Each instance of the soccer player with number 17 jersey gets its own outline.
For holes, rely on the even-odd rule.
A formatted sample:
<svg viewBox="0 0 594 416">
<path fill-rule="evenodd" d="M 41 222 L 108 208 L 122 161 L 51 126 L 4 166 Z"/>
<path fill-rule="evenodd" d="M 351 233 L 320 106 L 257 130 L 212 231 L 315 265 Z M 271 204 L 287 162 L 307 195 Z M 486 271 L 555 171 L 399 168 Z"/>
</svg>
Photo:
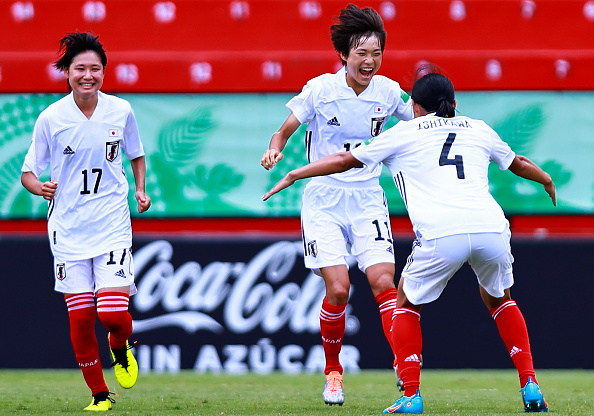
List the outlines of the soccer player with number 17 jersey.
<svg viewBox="0 0 594 416">
<path fill-rule="evenodd" d="M 32 142 L 23 164 L 21 182 L 31 193 L 42 196 L 49 201 L 48 216 L 48 233 L 54 260 L 55 290 L 64 294 L 69 316 L 71 340 L 77 361 L 93 397 L 87 411 L 108 411 L 114 401 L 104 380 L 95 328 L 96 315 L 109 333 L 109 343 L 116 377 L 123 388 L 131 388 L 137 380 L 138 367 L 128 340 L 132 332 L 132 319 L 128 311 L 129 297 L 135 293 L 131 222 L 128 204 L 128 183 L 123 167 L 123 155 L 130 159 L 136 186 L 135 196 L 140 214 L 150 207 L 151 202 L 145 191 L 145 158 L 133 110 L 127 101 L 101 92 L 107 58 L 98 38 L 88 33 L 75 32 L 63 37 L 60 46 L 61 56 L 54 66 L 66 74 L 71 93 L 50 106 L 41 113 L 35 125 Z M 42 183 L 38 178 L 49 165 L 50 180 Z"/>
</svg>

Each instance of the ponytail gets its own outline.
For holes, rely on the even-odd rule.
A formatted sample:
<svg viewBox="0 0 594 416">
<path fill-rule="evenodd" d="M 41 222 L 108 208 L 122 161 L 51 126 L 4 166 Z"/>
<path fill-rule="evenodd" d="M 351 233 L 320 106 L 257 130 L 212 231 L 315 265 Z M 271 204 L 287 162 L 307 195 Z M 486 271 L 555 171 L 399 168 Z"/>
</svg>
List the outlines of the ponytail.
<svg viewBox="0 0 594 416">
<path fill-rule="evenodd" d="M 444 75 L 437 73 L 428 73 L 417 80 L 413 86 L 411 96 L 414 102 L 418 104 L 430 113 L 435 112 L 437 116 L 450 118 L 455 116 L 455 107 L 454 109 L 455 95 L 454 88 L 450 80 Z"/>
<path fill-rule="evenodd" d="M 455 116 L 455 109 L 453 105 L 453 103 L 451 103 L 445 98 L 441 98 L 439 101 L 437 110 L 435 111 L 436 115 L 436 116 L 441 117 L 450 118 Z"/>
</svg>

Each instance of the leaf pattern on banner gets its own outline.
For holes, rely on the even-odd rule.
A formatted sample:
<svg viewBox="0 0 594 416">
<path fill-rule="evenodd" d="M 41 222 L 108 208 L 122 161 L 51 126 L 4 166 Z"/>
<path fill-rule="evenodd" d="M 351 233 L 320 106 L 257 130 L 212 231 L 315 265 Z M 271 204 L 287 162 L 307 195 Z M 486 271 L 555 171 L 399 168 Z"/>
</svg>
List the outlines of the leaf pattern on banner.
<svg viewBox="0 0 594 416">
<path fill-rule="evenodd" d="M 496 163 L 492 163 L 489 168 L 490 191 L 494 198 L 511 213 L 526 211 L 531 212 L 537 212 L 544 207 L 548 208 L 551 203 L 549 196 L 538 183 L 524 179 L 509 172 L 500 170 Z M 544 112 L 539 104 L 527 106 L 516 112 L 510 117 L 501 122 L 492 124 L 494 129 L 504 141 L 508 143 L 517 154 L 524 155 L 532 159 L 530 155 L 533 145 L 538 139 L 539 133 L 545 122 Z M 534 160 L 540 166 L 551 175 L 558 189 L 571 180 L 572 173 L 559 163 L 552 160 L 542 162 Z"/>
<path fill-rule="evenodd" d="M 150 170 L 147 181 L 147 191 L 153 200 L 155 209 L 153 212 L 162 212 L 170 216 L 213 216 L 221 213 L 232 214 L 249 213 L 221 199 L 220 195 L 240 186 L 245 177 L 226 164 L 217 164 L 211 168 L 198 162 L 202 147 L 208 135 L 215 127 L 210 109 L 202 108 L 192 113 L 165 124 L 160 131 L 158 145 L 160 152 L 150 155 Z M 195 172 L 194 177 L 190 172 Z"/>
<path fill-rule="evenodd" d="M 243 180 L 243 175 L 235 172 L 232 166 L 224 164 L 218 164 L 209 170 L 205 165 L 199 165 L 196 170 L 196 185 L 210 195 L 215 194 L 222 194 L 240 185 Z"/>
<path fill-rule="evenodd" d="M 221 212 L 225 212 L 232 215 L 244 214 L 250 216 L 253 214 L 249 211 L 234 207 L 222 201 L 220 195 L 233 189 L 240 186 L 244 179 L 244 175 L 236 172 L 233 167 L 225 164 L 218 164 L 210 169 L 203 165 L 199 165 L 196 169 L 195 183 L 197 187 L 203 190 L 206 194 L 204 201 L 204 207 L 213 213 Z"/>
<path fill-rule="evenodd" d="M 31 195 L 20 183 L 21 169 L 26 154 L 31 142 L 31 137 L 36 120 L 41 112 L 61 96 L 56 94 L 25 94 L 23 95 L 16 95 L 4 103 L 0 109 L 0 185 L 4 191 L 0 195 L 0 218 L 43 218 L 47 211 L 47 204 L 44 199 L 40 201 L 38 196 Z M 44 176 L 50 177 L 47 171 Z"/>
<path fill-rule="evenodd" d="M 185 117 L 168 122 L 163 125 L 159 134 L 159 150 L 167 161 L 171 161 L 187 165 L 193 163 L 199 157 L 201 150 L 201 146 L 209 132 L 213 130 L 212 112 L 206 108 L 202 108 Z"/>
</svg>

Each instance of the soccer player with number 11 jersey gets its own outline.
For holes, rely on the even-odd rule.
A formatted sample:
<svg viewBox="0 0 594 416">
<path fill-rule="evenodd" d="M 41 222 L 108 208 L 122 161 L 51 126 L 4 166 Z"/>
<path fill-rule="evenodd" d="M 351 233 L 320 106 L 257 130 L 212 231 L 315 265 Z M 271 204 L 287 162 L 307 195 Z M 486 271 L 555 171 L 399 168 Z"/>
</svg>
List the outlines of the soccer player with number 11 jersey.
<svg viewBox="0 0 594 416">
<path fill-rule="evenodd" d="M 342 405 L 345 399 L 343 388 L 343 369 L 339 357 L 345 332 L 345 315 L 350 288 L 350 282 L 347 259 L 350 253 L 357 260 L 359 269 L 365 273 L 378 306 L 385 335 L 394 351 L 391 340 L 392 312 L 396 305 L 397 292 L 394 282 L 395 267 L 389 213 L 385 196 L 379 182 L 382 166 L 376 163 L 324 177 L 314 178 L 306 187 L 303 195 L 301 212 L 305 265 L 324 279 L 326 290 L 320 313 L 320 327 L 326 362 L 325 371 L 326 381 L 322 397 L 325 403 Z M 282 151 L 290 137 L 301 124 L 307 123 L 305 138 L 305 149 L 308 160 L 312 162 L 333 153 L 356 148 L 370 138 L 379 135 L 392 115 L 402 120 L 409 120 L 413 117 L 411 101 L 397 82 L 377 74 L 382 62 L 386 39 L 386 34 L 381 17 L 375 10 L 349 4 L 340 14 L 330 29 L 332 41 L 343 65 L 335 74 L 324 74 L 309 81 L 300 93 L 288 102 L 287 106 L 291 113 L 279 130 L 273 134 L 269 147 L 262 157 L 261 164 L 267 170 L 273 168 L 283 157 Z"/>
</svg>

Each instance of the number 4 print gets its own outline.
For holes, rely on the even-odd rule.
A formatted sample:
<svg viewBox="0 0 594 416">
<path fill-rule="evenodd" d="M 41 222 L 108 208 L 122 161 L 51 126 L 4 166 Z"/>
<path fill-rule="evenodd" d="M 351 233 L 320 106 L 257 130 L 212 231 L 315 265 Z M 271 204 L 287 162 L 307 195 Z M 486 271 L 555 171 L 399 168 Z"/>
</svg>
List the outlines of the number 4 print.
<svg viewBox="0 0 594 416">
<path fill-rule="evenodd" d="M 463 162 L 463 158 L 461 155 L 457 155 L 452 159 L 448 158 L 449 153 L 452 145 L 455 139 L 456 135 L 455 133 L 449 133 L 449 134 L 442 148 L 441 154 L 439 160 L 439 166 L 450 165 L 455 165 L 457 172 L 457 177 L 460 179 L 465 179 L 464 169 Z"/>
</svg>

